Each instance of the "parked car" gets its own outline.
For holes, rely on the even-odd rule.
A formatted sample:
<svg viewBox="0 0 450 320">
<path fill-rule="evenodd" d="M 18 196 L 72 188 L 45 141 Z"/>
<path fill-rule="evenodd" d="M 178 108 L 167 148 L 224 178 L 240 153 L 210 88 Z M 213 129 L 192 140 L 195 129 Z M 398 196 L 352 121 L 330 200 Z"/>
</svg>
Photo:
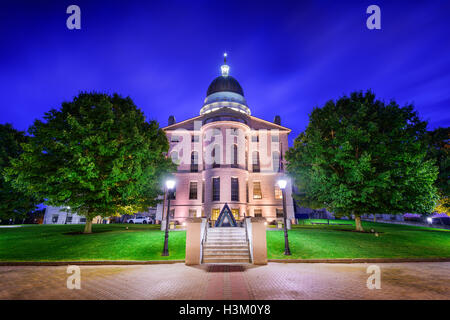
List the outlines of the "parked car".
<svg viewBox="0 0 450 320">
<path fill-rule="evenodd" d="M 427 220 L 429 224 L 444 225 L 450 226 L 450 217 L 428 217 Z"/>
<path fill-rule="evenodd" d="M 149 217 L 141 216 L 137 216 L 134 218 L 130 218 L 132 219 L 128 220 L 128 223 L 137 224 L 151 224 L 152 222 L 151 218 Z"/>
</svg>

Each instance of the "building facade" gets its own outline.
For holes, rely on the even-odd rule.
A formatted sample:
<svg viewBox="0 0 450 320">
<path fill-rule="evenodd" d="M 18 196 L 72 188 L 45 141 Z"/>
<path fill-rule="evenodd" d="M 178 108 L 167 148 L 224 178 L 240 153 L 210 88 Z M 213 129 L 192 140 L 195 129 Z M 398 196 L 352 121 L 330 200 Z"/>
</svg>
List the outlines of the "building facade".
<svg viewBox="0 0 450 320">
<path fill-rule="evenodd" d="M 228 204 L 236 220 L 242 220 L 244 216 L 265 217 L 269 222 L 283 218 L 283 208 L 282 193 L 277 184 L 278 179 L 286 178 L 284 172 L 285 164 L 284 155 L 288 147 L 288 136 L 291 130 L 281 125 L 281 118 L 275 115 L 275 120 L 271 122 L 252 116 L 246 101 L 242 87 L 236 79 L 229 75 L 229 68 L 226 63 L 221 66 L 222 75 L 213 80 L 209 87 L 199 116 L 176 123 L 175 118 L 170 115 L 168 126 L 163 128 L 170 143 L 169 155 L 177 166 L 177 170 L 174 174 L 176 182 L 175 192 L 170 202 L 170 219 L 181 224 L 189 217 L 207 217 L 215 221 L 224 206 Z M 294 218 L 291 182 L 289 178 L 286 189 L 286 208 L 288 220 Z M 163 220 L 167 211 L 167 191 L 162 202 L 157 206 L 156 220 Z"/>
</svg>

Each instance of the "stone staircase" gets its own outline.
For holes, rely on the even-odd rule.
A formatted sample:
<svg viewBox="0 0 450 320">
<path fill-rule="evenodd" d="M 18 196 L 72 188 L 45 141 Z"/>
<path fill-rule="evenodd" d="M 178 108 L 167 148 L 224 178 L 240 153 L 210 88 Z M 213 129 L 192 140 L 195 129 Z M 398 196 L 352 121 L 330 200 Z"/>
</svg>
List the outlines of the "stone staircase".
<svg viewBox="0 0 450 320">
<path fill-rule="evenodd" d="M 238 227 L 220 227 L 216 228 L 209 228 L 207 231 L 207 235 L 203 247 L 203 252 L 202 263 L 224 263 L 228 264 L 233 263 L 250 263 L 250 254 L 248 244 L 246 237 L 245 229 Z"/>
</svg>

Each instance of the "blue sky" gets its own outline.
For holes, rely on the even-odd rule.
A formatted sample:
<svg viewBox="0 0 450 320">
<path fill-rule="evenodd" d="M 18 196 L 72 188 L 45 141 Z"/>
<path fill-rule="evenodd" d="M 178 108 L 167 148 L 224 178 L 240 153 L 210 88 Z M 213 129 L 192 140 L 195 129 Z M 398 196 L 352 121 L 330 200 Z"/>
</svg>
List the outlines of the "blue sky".
<svg viewBox="0 0 450 320">
<path fill-rule="evenodd" d="M 131 97 L 150 119 L 156 119 L 163 127 L 172 113 L 179 121 L 198 115 L 209 84 L 220 72 L 223 52 L 228 52 L 230 72 L 241 84 L 253 115 L 271 121 L 277 113 L 281 116 L 282 124 L 293 129 L 291 140 L 307 127 L 309 111 L 314 107 L 353 91 L 372 89 L 380 99 L 387 101 L 394 99 L 401 105 L 413 103 L 423 119 L 429 121 L 429 128 L 450 125 L 450 36 L 450 1 L 157 1 L 72 1 L 1 1 L 0 6 L 0 84 L 1 102 L 0 123 L 10 122 L 19 129 L 24 130 L 51 108 L 58 108 L 62 101 L 70 100 L 81 91 L 115 92 Z M 381 30 L 367 30 L 366 25 L 366 7 L 375 3 L 381 7 Z M 67 30 L 66 25 L 66 9 L 71 3 L 81 7 L 81 30 Z"/>
</svg>

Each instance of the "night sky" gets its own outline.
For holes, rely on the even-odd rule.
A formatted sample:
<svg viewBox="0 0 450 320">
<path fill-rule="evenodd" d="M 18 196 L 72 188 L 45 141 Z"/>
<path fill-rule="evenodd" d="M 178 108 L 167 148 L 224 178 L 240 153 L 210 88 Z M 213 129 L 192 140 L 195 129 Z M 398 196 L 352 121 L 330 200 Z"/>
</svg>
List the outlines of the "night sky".
<svg viewBox="0 0 450 320">
<path fill-rule="evenodd" d="M 227 51 L 231 74 L 239 81 L 253 115 L 271 121 L 277 113 L 281 116 L 282 124 L 293 129 L 291 140 L 307 127 L 309 111 L 314 107 L 353 91 L 372 89 L 380 99 L 387 101 L 394 99 L 401 105 L 413 103 L 423 119 L 428 120 L 430 129 L 450 124 L 450 1 L 253 1 L 93 1 L 40 1 L 36 3 L 16 0 L 0 2 L 0 82 L 1 104 L 0 123 L 10 122 L 19 130 L 26 130 L 36 118 L 42 118 L 44 112 L 60 106 L 62 101 L 70 100 L 81 91 L 115 92 L 132 98 L 149 119 L 155 119 L 163 126 L 167 125 L 167 117 L 172 114 L 180 121 L 198 115 L 210 83 L 220 72 L 223 52 Z M 381 7 L 381 30 L 367 30 L 366 25 L 366 7 L 375 3 Z M 71 3 L 81 7 L 81 30 L 68 30 L 66 26 L 66 9 Z"/>
</svg>

